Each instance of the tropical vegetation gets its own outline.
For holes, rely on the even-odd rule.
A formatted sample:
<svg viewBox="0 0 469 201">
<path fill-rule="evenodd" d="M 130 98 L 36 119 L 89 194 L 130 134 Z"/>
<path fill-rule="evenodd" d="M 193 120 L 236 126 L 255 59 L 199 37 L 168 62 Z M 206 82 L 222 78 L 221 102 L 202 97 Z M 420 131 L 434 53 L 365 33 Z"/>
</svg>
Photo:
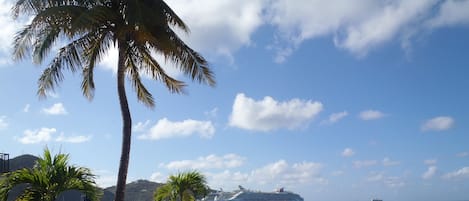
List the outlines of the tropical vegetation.
<svg viewBox="0 0 469 201">
<path fill-rule="evenodd" d="M 46 147 L 42 158 L 39 158 L 33 168 L 25 168 L 3 174 L 3 178 L 0 181 L 0 201 L 7 201 L 10 193 L 15 187 L 26 186 L 26 187 L 16 200 L 30 200 L 51 201 L 55 201 L 61 193 L 71 190 L 77 190 L 84 194 L 87 199 L 94 201 L 99 200 L 100 192 L 95 183 L 95 177 L 88 168 L 69 165 L 69 155 L 65 154 L 59 154 L 52 156 L 49 150 Z"/>
<path fill-rule="evenodd" d="M 204 197 L 208 194 L 209 188 L 207 184 L 206 179 L 204 175 L 196 171 L 186 172 L 180 173 L 176 175 L 171 175 L 166 183 L 162 186 L 156 189 L 154 196 L 154 201 L 195 201 L 196 199 L 200 199 Z"/>
<path fill-rule="evenodd" d="M 131 131 L 132 122 L 125 89 L 125 77 L 129 79 L 137 95 L 139 101 L 149 107 L 154 107 L 155 103 L 152 95 L 142 82 L 142 75 L 162 82 L 171 92 L 178 93 L 183 92 L 185 83 L 170 76 L 155 58 L 155 54 L 160 54 L 168 61 L 175 63 L 178 69 L 193 80 L 213 86 L 215 83 L 214 76 L 205 59 L 183 42 L 173 29 L 176 28 L 189 34 L 189 28 L 163 0 L 18 0 L 12 9 L 13 15 L 16 19 L 20 17 L 34 16 L 24 28 L 18 32 L 14 39 L 14 59 L 19 60 L 32 56 L 34 63 L 41 64 L 55 44 L 60 44 L 64 41 L 68 41 L 60 48 L 38 80 L 38 95 L 43 98 L 64 79 L 64 71 L 80 72 L 82 76 L 81 90 L 84 96 L 91 100 L 95 93 L 94 70 L 99 62 L 112 46 L 118 47 L 117 82 L 117 88 L 123 125 L 122 130 L 122 145 L 116 193 L 116 201 L 123 201 L 130 157 Z"/>
</svg>

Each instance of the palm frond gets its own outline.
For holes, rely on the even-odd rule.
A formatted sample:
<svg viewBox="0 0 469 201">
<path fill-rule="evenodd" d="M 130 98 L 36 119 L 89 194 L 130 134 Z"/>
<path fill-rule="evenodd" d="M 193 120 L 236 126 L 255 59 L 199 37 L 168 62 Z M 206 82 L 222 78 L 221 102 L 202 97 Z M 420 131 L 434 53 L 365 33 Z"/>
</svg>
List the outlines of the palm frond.
<svg viewBox="0 0 469 201">
<path fill-rule="evenodd" d="M 48 90 L 55 90 L 55 86 L 63 81 L 63 74 L 62 72 L 63 68 L 67 68 L 73 72 L 75 72 L 78 68 L 82 68 L 82 64 L 81 54 L 82 56 L 84 51 L 89 45 L 89 41 L 93 38 L 95 33 L 91 33 L 86 35 L 81 38 L 74 41 L 66 46 L 61 48 L 56 57 L 52 61 L 48 68 L 44 70 L 38 81 L 38 90 L 37 94 L 41 97 L 45 97 Z"/>
<path fill-rule="evenodd" d="M 160 52 L 164 55 L 166 59 L 173 61 L 180 69 L 185 74 L 191 77 L 193 80 L 213 86 L 216 84 L 213 73 L 208 66 L 208 62 L 198 53 L 184 43 L 173 30 L 169 27 L 154 27 L 152 33 L 156 40 L 149 41 L 151 43 L 151 47 L 156 49 L 154 51 Z"/>
<path fill-rule="evenodd" d="M 108 33 L 104 33 L 92 38 L 88 46 L 89 48 L 85 49 L 83 56 L 87 65 L 83 68 L 82 75 L 83 78 L 81 86 L 83 95 L 90 100 L 94 97 L 94 91 L 95 87 L 94 80 L 94 69 L 96 65 L 101 59 L 109 48 L 112 40 L 112 35 Z"/>
<path fill-rule="evenodd" d="M 13 59 L 15 60 L 19 60 L 23 59 L 30 54 L 26 54 L 31 50 L 31 44 L 34 37 L 34 34 L 32 30 L 34 28 L 30 25 L 28 25 L 21 31 L 16 34 L 13 41 L 13 47 L 14 45 L 13 52 Z"/>
<path fill-rule="evenodd" d="M 151 76 L 153 79 L 162 81 L 171 93 L 183 93 L 184 91 L 184 87 L 186 86 L 184 82 L 177 80 L 168 75 L 165 71 L 154 58 L 146 47 L 143 47 L 143 45 L 137 46 L 137 48 L 140 56 L 139 58 L 141 61 L 141 68 L 146 74 Z"/>
<path fill-rule="evenodd" d="M 167 21 L 169 24 L 175 26 L 189 34 L 190 30 L 189 28 L 177 14 L 162 0 L 154 0 L 159 3 L 159 7 L 163 10 L 166 15 Z"/>
<path fill-rule="evenodd" d="M 155 106 L 154 100 L 151 94 L 142 83 L 139 71 L 139 67 L 136 65 L 141 64 L 141 63 L 139 59 L 134 55 L 133 56 L 131 52 L 127 53 L 126 66 L 128 66 L 127 72 L 129 75 L 131 79 L 133 88 L 134 88 L 137 94 L 137 96 L 138 100 L 145 104 L 147 106 L 151 108 Z"/>
</svg>

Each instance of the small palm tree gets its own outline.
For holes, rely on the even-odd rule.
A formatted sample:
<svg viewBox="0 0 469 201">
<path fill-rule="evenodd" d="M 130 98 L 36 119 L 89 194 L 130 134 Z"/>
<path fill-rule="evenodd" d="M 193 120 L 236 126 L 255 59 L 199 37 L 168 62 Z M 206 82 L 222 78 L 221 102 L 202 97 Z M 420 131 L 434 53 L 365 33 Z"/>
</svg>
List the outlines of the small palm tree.
<svg viewBox="0 0 469 201">
<path fill-rule="evenodd" d="M 49 52 L 59 39 L 68 39 L 68 43 L 59 49 L 56 55 L 40 77 L 38 83 L 38 96 L 45 96 L 49 90 L 53 90 L 64 78 L 63 71 L 81 72 L 83 78 L 81 86 L 83 95 L 90 100 L 93 98 L 95 86 L 94 79 L 94 69 L 99 62 L 112 45 L 118 46 L 117 79 L 117 90 L 122 118 L 122 145 L 116 189 L 116 201 L 123 201 L 130 157 L 132 121 L 125 88 L 125 77 L 129 79 L 136 92 L 138 100 L 150 107 L 154 107 L 154 98 L 144 85 L 141 77 L 142 73 L 147 75 L 153 79 L 162 82 L 173 93 L 182 93 L 186 83 L 169 76 L 153 56 L 154 52 L 161 54 L 167 60 L 177 64 L 177 68 L 192 79 L 211 86 L 215 86 L 215 79 L 206 59 L 183 42 L 173 29 L 177 28 L 189 34 L 189 28 L 163 0 L 17 0 L 12 12 L 15 18 L 32 15 L 34 16 L 28 25 L 18 32 L 13 42 L 14 46 L 13 56 L 18 61 L 31 55 L 34 62 L 39 65 L 46 59 Z"/>
<path fill-rule="evenodd" d="M 26 189 L 22 192 L 16 200 L 30 200 L 51 201 L 55 201 L 61 193 L 70 190 L 78 190 L 85 194 L 87 198 L 93 201 L 97 201 L 99 198 L 100 192 L 96 186 L 94 179 L 95 177 L 88 168 L 72 166 L 68 164 L 69 156 L 66 154 L 59 154 L 52 157 L 50 152 L 46 147 L 43 158 L 39 158 L 36 162 L 35 166 L 31 169 L 24 168 L 8 173 L 4 174 L 4 178 L 0 179 L 0 201 L 7 201 L 10 192 L 13 188 L 19 185 L 27 185 Z"/>
<path fill-rule="evenodd" d="M 205 176 L 200 173 L 196 171 L 189 171 L 191 172 L 180 173 L 176 175 L 171 175 L 167 183 L 160 187 L 156 189 L 154 196 L 154 201 L 195 201 L 196 199 L 200 199 L 206 196 L 209 192 L 209 188 L 207 184 Z"/>
</svg>

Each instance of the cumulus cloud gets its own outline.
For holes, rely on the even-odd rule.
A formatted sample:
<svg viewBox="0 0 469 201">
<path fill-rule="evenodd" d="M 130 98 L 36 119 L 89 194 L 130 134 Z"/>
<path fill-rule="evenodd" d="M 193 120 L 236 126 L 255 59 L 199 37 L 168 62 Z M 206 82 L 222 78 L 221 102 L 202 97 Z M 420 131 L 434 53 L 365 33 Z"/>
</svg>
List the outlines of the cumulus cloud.
<svg viewBox="0 0 469 201">
<path fill-rule="evenodd" d="M 427 180 L 433 178 L 437 172 L 437 167 L 435 166 L 429 166 L 427 170 L 427 171 L 422 174 L 422 178 Z"/>
<path fill-rule="evenodd" d="M 229 154 L 222 157 L 216 156 L 212 156 L 202 157 L 195 160 L 182 161 L 183 163 L 178 164 L 176 168 L 171 168 L 171 170 L 176 170 L 180 167 L 193 169 L 198 168 L 202 170 L 203 174 L 207 176 L 207 179 L 211 186 L 227 188 L 235 188 L 240 184 L 251 186 L 257 186 L 261 185 L 266 186 L 275 186 L 279 185 L 290 186 L 298 184 L 327 184 L 327 179 L 321 176 L 321 171 L 324 165 L 320 163 L 310 162 L 305 161 L 303 162 L 291 164 L 284 160 L 279 160 L 251 170 L 241 171 L 233 170 L 242 166 L 241 162 L 245 159 L 235 154 Z M 158 171 L 152 174 L 150 179 L 154 181 L 163 181 L 164 175 Z M 234 158 L 236 162 L 230 165 L 228 161 L 233 160 L 228 158 Z M 163 164 L 164 168 L 176 163 L 171 162 L 167 164 Z M 223 169 L 219 172 L 210 171 L 214 169 Z M 211 160 L 210 157 L 214 160 L 214 164 L 210 164 Z"/>
<path fill-rule="evenodd" d="M 416 1 L 402 0 L 385 1 L 367 0 L 356 0 L 352 2 L 345 0 L 329 0 L 326 5 L 323 0 L 278 0 L 274 1 L 266 0 L 168 0 L 167 2 L 175 11 L 189 26 L 192 34 L 187 35 L 177 30 L 181 37 L 192 47 L 209 55 L 220 55 L 232 59 L 234 53 L 243 47 L 256 45 L 252 39 L 253 35 L 265 25 L 272 29 L 273 45 L 276 52 L 275 61 L 283 62 L 305 41 L 325 37 L 333 38 L 332 42 L 338 47 L 359 56 L 364 56 L 370 51 L 393 40 L 397 40 L 403 44 L 408 44 L 409 36 L 421 33 L 428 29 L 434 29 L 446 26 L 465 25 L 469 23 L 469 14 L 465 11 L 469 9 L 469 2 L 465 0 L 420 0 Z M 10 40 L 18 29 L 23 26 L 24 22 L 12 22 L 10 11 L 13 2 L 6 0 L 0 0 L 0 26 L 4 29 L 0 34 L 0 65 L 9 62 Z M 108 57 L 103 58 L 103 67 L 115 69 L 117 58 L 117 52 L 114 48 Z"/>
<path fill-rule="evenodd" d="M 328 35 L 334 35 L 345 26 L 350 23 L 358 21 L 366 17 L 362 14 L 375 10 L 372 5 L 373 1 L 366 0 L 358 2 L 352 2 L 344 0 L 332 0 L 325 4 L 320 0 L 298 0 L 293 2 L 288 0 L 279 0 L 274 2 L 267 8 L 267 20 L 279 30 L 280 38 L 286 42 L 283 48 L 277 49 L 276 62 L 284 62 L 288 56 L 304 41 L 308 39 L 312 39 Z"/>
<path fill-rule="evenodd" d="M 6 118 L 7 120 L 7 117 L 5 116 L 0 116 L 0 130 L 6 129 L 9 125 L 7 122 Z"/>
<path fill-rule="evenodd" d="M 408 35 L 419 30 L 423 20 L 428 18 L 432 8 L 437 4 L 437 0 L 421 1 L 407 1 L 405 0 L 387 1 L 360 0 L 351 2 L 344 0 L 331 0 L 326 4 L 321 0 L 299 0 L 294 2 L 286 0 L 274 1 L 268 8 L 268 21 L 276 27 L 277 27 L 282 37 L 287 42 L 286 48 L 280 48 L 277 55 L 278 61 L 283 61 L 291 52 L 284 55 L 284 49 L 296 49 L 303 41 L 329 35 L 333 36 L 335 45 L 359 56 L 365 56 L 368 51 L 394 39 L 398 39 L 404 41 Z"/>
<path fill-rule="evenodd" d="M 348 112 L 346 111 L 342 111 L 344 112 L 334 113 L 332 114 L 328 117 L 329 118 L 321 123 L 325 124 L 333 124 L 339 121 L 347 116 L 348 116 Z"/>
<path fill-rule="evenodd" d="M 385 157 L 387 158 L 384 158 L 382 161 L 382 165 L 385 166 L 395 166 L 400 164 L 400 162 L 398 161 L 394 161 L 389 158 Z"/>
<path fill-rule="evenodd" d="M 439 116 L 426 121 L 421 127 L 421 130 L 425 132 L 430 131 L 444 131 L 449 129 L 453 127 L 455 122 L 453 118 L 448 116 Z"/>
<path fill-rule="evenodd" d="M 2 27 L 2 31 L 0 33 L 0 68 L 6 65 L 12 63 L 11 54 L 12 43 L 12 39 L 16 33 L 25 24 L 25 20 L 20 19 L 17 21 L 12 20 L 11 10 L 14 1 L 8 0 L 0 0 L 0 14 L 0 27 Z"/>
<path fill-rule="evenodd" d="M 35 144 L 43 142 L 47 142 L 51 140 L 52 139 L 52 135 L 58 131 L 54 128 L 40 128 L 42 129 L 30 130 L 25 130 L 22 137 L 19 138 L 18 141 L 23 144 Z"/>
<path fill-rule="evenodd" d="M 154 172 L 156 173 L 152 173 L 150 177 L 150 181 L 156 182 L 158 183 L 162 183 L 166 182 L 166 177 L 160 172 Z"/>
<path fill-rule="evenodd" d="M 460 25 L 465 25 L 469 24 L 469 13 L 466 11 L 469 10 L 469 1 L 465 0 L 447 0 L 442 3 L 439 9 L 437 16 L 427 21 L 428 26 L 434 28 L 446 26 Z"/>
<path fill-rule="evenodd" d="M 285 102 L 279 102 L 268 96 L 261 100 L 257 101 L 244 95 L 241 93 L 236 96 L 232 109 L 232 112 L 230 116 L 229 125 L 232 126 L 248 130 L 261 131 L 265 132 L 282 128 L 294 129 L 305 125 L 320 113 L 323 107 L 322 103 L 297 99 L 293 99 Z"/>
<path fill-rule="evenodd" d="M 355 161 L 353 162 L 353 166 L 356 168 L 363 168 L 373 166 L 378 164 L 379 163 L 375 160 L 365 160 L 361 161 Z"/>
<path fill-rule="evenodd" d="M 90 136 L 78 135 L 80 136 L 66 136 L 62 133 L 54 140 L 57 142 L 77 143 L 81 143 L 85 142 L 90 141 L 92 137 Z"/>
<path fill-rule="evenodd" d="M 55 104 L 48 108 L 44 108 L 43 107 L 42 112 L 48 115 L 64 115 L 68 114 L 68 113 L 65 108 L 63 104 L 61 103 L 55 103 Z"/>
<path fill-rule="evenodd" d="M 170 121 L 166 118 L 161 119 L 152 127 L 146 132 L 138 137 L 139 139 L 143 139 L 156 140 L 177 137 L 185 137 L 197 134 L 204 138 L 212 138 L 215 132 L 215 129 L 211 121 L 199 121 L 190 119 L 179 122 L 174 122 Z"/>
<path fill-rule="evenodd" d="M 363 120 L 367 121 L 368 120 L 374 120 L 382 118 L 386 115 L 380 111 L 376 110 L 364 110 L 366 111 L 362 111 L 359 115 L 359 117 Z"/>
<path fill-rule="evenodd" d="M 198 169 L 216 169 L 233 168 L 242 166 L 245 160 L 245 158 L 235 154 L 229 154 L 222 156 L 218 156 L 213 154 L 205 157 L 200 157 L 195 160 L 190 160 L 174 161 L 167 164 L 162 164 L 167 168 L 173 170 L 177 170 Z"/>
<path fill-rule="evenodd" d="M 245 173 L 238 171 L 225 170 L 221 172 L 207 172 L 203 173 L 207 176 L 208 184 L 209 182 L 211 186 L 217 187 L 232 188 L 236 188 L 238 185 L 243 184 L 248 184 L 250 176 L 250 174 L 249 173 Z"/>
<path fill-rule="evenodd" d="M 296 163 L 290 165 L 284 160 L 279 160 L 279 161 L 272 163 L 251 172 L 250 178 L 254 181 L 259 184 L 273 184 L 271 183 L 289 184 L 308 183 L 312 182 L 326 184 L 327 180 L 320 175 L 320 170 L 322 169 L 323 165 L 319 163 L 308 162 Z"/>
<path fill-rule="evenodd" d="M 117 174 L 107 170 L 93 170 L 93 174 L 94 172 L 97 176 L 95 181 L 96 181 L 97 186 L 104 188 L 112 186 L 116 184 L 117 178 Z"/>
<path fill-rule="evenodd" d="M 230 58 L 234 52 L 243 46 L 251 45 L 251 39 L 252 35 L 263 23 L 263 18 L 262 11 L 268 2 L 264 0 L 219 0 L 215 1 L 209 0 L 168 0 L 167 2 L 175 11 L 189 26 L 191 30 L 191 34 L 187 36 L 181 33 L 181 37 L 196 49 L 205 52 L 214 53 L 218 55 L 226 56 Z"/>
<path fill-rule="evenodd" d="M 448 179 L 458 179 L 469 178 L 469 167 L 464 167 L 460 169 L 453 172 L 448 173 L 443 176 L 443 178 Z"/>
<path fill-rule="evenodd" d="M 350 148 L 346 148 L 346 150 L 345 148 L 341 154 L 343 157 L 350 157 L 354 155 L 355 155 L 355 154 L 354 150 Z"/>
<path fill-rule="evenodd" d="M 394 39 L 398 36 L 404 37 L 414 24 L 419 23 L 419 19 L 426 16 L 430 10 L 435 4 L 437 0 L 421 1 L 412 1 L 400 0 L 398 1 L 385 1 L 375 2 L 376 6 L 365 19 L 360 20 L 359 22 L 348 25 L 345 31 L 345 36 L 336 38 L 336 45 L 344 48 L 358 55 L 366 55 L 369 50 L 393 39 Z M 381 3 L 386 2 L 384 5 Z"/>
</svg>

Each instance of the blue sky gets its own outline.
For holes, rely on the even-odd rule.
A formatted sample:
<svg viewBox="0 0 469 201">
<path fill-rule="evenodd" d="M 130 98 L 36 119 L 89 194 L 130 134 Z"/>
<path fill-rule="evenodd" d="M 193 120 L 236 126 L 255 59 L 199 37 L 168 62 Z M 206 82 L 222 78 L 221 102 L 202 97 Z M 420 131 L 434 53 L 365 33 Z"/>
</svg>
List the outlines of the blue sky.
<svg viewBox="0 0 469 201">
<path fill-rule="evenodd" d="M 282 186 L 301 195 L 307 200 L 369 200 L 374 197 L 390 200 L 467 200 L 469 185 L 469 92 L 469 68 L 469 0 L 357 0 L 353 1 L 339 0 L 219 0 L 167 0 L 168 4 L 184 19 L 191 29 L 191 34 L 181 36 L 209 60 L 217 79 L 217 86 L 213 88 L 192 82 L 166 64 L 171 74 L 189 84 L 184 95 L 170 94 L 159 82 L 144 80 L 156 99 L 156 108 L 150 109 L 136 101 L 135 95 L 128 85 L 128 94 L 133 120 L 133 135 L 129 180 L 146 179 L 163 183 L 169 174 L 196 168 L 206 175 L 212 188 L 234 189 L 240 184 L 250 189 L 269 191 Z M 80 75 L 68 73 L 63 84 L 44 101 L 36 96 L 37 79 L 47 63 L 35 66 L 30 60 L 11 62 L 11 37 L 25 22 L 11 20 L 8 7 L 13 1 L 0 0 L 0 26 L 3 30 L 0 34 L 0 151 L 10 153 L 12 157 L 24 154 L 40 155 L 46 145 L 53 151 L 69 153 L 73 163 L 91 168 L 98 177 L 98 184 L 104 187 L 115 184 L 121 141 L 121 121 L 115 85 L 116 53 L 113 49 L 96 70 L 96 93 L 93 101 L 86 100 L 80 93 Z"/>
</svg>

